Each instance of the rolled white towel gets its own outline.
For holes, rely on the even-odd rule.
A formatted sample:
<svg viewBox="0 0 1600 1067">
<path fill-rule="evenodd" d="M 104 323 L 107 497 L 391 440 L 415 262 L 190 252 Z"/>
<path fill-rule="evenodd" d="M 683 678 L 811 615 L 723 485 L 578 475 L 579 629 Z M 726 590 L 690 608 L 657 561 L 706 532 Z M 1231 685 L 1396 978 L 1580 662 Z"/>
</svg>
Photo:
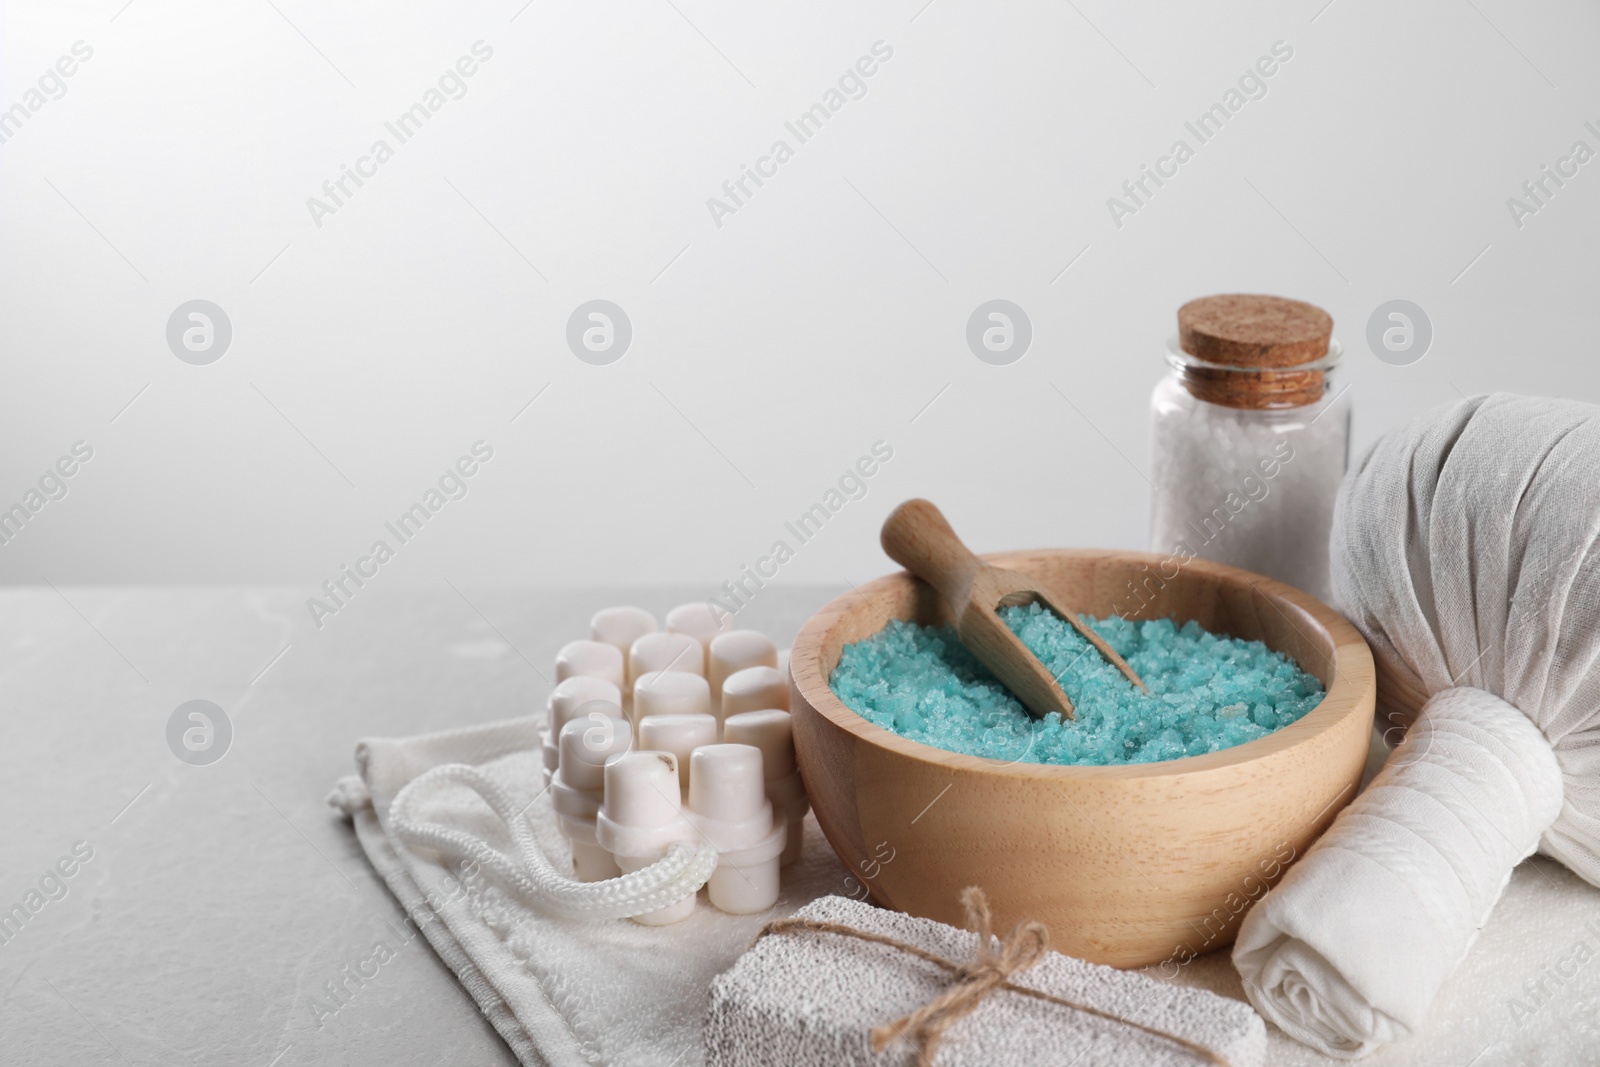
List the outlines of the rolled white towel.
<svg viewBox="0 0 1600 1067">
<path fill-rule="evenodd" d="M 1438 990 L 1468 952 L 1517 863 L 1532 853 L 1562 810 L 1562 772 L 1549 742 L 1523 712 L 1483 689 L 1457 688 L 1437 692 L 1369 788 L 1339 815 L 1332 827 L 1245 917 L 1232 954 L 1249 998 L 1261 1014 L 1293 1037 L 1334 1058 L 1355 1059 L 1409 1035 L 1421 1024 Z"/>
</svg>

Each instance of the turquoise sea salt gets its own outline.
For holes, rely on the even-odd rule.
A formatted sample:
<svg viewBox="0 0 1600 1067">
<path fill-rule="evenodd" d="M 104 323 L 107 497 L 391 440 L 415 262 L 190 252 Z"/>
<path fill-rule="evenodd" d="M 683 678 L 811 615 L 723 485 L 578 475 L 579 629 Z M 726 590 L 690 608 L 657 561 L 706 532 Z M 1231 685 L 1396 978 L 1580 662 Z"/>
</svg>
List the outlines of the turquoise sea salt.
<svg viewBox="0 0 1600 1067">
<path fill-rule="evenodd" d="M 1086 619 L 1144 680 L 1149 693 L 1140 692 L 1063 619 L 1035 604 L 1000 609 L 1001 618 L 1060 680 L 1076 711 L 1073 721 L 1052 714 L 1039 721 L 959 642 L 954 627 L 925 627 L 895 619 L 873 636 L 846 646 L 829 682 L 834 692 L 852 710 L 878 725 L 910 739 L 942 749 L 1001 760 L 1073 765 L 1101 765 L 1153 762 L 1212 752 L 1257 739 L 1302 717 L 1321 701 L 1324 688 L 1290 659 L 1260 643 L 1210 633 L 1192 621 L 1177 626 L 1170 618 L 1136 622 L 1117 617 Z"/>
</svg>

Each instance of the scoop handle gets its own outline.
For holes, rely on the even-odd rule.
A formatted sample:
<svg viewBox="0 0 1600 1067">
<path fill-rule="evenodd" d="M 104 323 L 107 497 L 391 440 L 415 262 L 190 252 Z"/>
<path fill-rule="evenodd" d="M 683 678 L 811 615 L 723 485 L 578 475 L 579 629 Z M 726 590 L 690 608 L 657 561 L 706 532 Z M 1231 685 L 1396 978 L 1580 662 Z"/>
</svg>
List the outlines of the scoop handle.
<svg viewBox="0 0 1600 1067">
<path fill-rule="evenodd" d="M 962 542 L 938 508 L 926 499 L 915 498 L 901 503 L 887 518 L 882 528 L 880 540 L 886 554 L 912 574 L 934 586 L 958 616 L 970 597 L 973 580 L 985 565 Z"/>
</svg>

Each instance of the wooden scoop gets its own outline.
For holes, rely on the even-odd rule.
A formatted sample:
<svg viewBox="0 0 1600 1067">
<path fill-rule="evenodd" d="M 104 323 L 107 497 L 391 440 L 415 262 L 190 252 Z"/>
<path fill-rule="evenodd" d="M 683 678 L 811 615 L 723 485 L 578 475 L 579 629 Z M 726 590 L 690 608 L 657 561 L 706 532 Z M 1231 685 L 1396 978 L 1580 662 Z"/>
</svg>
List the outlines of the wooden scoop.
<svg viewBox="0 0 1600 1067">
<path fill-rule="evenodd" d="M 1100 635 L 1081 621 L 1075 612 L 1063 609 L 1023 574 L 985 563 L 963 545 L 938 508 L 925 499 L 913 499 L 900 504 L 884 522 L 880 543 L 889 557 L 938 591 L 956 620 L 959 640 L 1039 718 L 1056 711 L 1066 718 L 1074 718 L 1073 706 L 1054 676 L 997 615 L 998 607 L 1038 603 L 1068 622 L 1135 685 L 1144 690 L 1143 681 Z"/>
</svg>

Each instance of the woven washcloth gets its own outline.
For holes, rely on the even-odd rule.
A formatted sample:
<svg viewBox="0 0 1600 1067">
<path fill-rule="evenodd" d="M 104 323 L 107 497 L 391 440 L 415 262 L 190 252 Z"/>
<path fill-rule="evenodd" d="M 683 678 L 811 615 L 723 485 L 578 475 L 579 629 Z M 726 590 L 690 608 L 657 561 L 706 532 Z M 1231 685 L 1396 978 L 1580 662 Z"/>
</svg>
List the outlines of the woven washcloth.
<svg viewBox="0 0 1600 1067">
<path fill-rule="evenodd" d="M 874 1054 L 872 1031 L 937 999 L 953 982 L 950 971 L 897 947 L 831 932 L 797 929 L 763 937 L 713 984 L 704 1030 L 707 1067 L 751 1067 L 905 1063 L 909 1050 L 895 1043 Z M 1215 1062 L 1173 1041 L 1128 1024 L 1000 988 L 988 994 L 974 1010 L 951 1025 L 932 1062 L 939 1067 L 1003 1064 L 1013 1067 L 1094 1063 L 1184 1067 Z M 1202 1046 L 1231 1067 L 1260 1067 L 1266 1052 L 1265 1026 L 1248 1005 L 1204 991 L 1175 986 L 1144 974 L 1116 970 L 1051 952 L 1031 967 L 1010 976 L 1010 983 L 1080 1004 Z M 794 917 L 841 925 L 915 946 L 942 959 L 961 963 L 974 957 L 974 933 L 832 895 L 802 908 Z"/>
<path fill-rule="evenodd" d="M 542 788 L 539 718 L 519 719 L 407 738 L 362 740 L 355 753 L 359 776 L 341 779 L 328 801 L 352 819 L 359 842 L 394 896 L 526 1067 L 627 1064 L 642 1067 L 692 1067 L 699 1063 L 702 1019 L 710 980 L 736 960 L 763 924 L 825 894 L 860 888 L 837 861 L 813 820 L 807 819 L 802 859 L 784 872 L 782 894 L 772 912 L 734 916 L 711 908 L 702 895 L 692 917 L 670 926 L 648 927 L 622 919 L 578 923 L 528 906 L 492 877 L 492 871 L 406 844 L 393 830 L 390 805 L 406 785 L 444 765 L 465 764 L 495 784 L 524 816 L 551 864 L 570 872 L 570 853 L 559 832 L 548 792 Z M 504 826 L 479 795 L 447 780 L 416 801 L 417 816 L 472 833 L 502 851 L 513 851 Z"/>
</svg>

